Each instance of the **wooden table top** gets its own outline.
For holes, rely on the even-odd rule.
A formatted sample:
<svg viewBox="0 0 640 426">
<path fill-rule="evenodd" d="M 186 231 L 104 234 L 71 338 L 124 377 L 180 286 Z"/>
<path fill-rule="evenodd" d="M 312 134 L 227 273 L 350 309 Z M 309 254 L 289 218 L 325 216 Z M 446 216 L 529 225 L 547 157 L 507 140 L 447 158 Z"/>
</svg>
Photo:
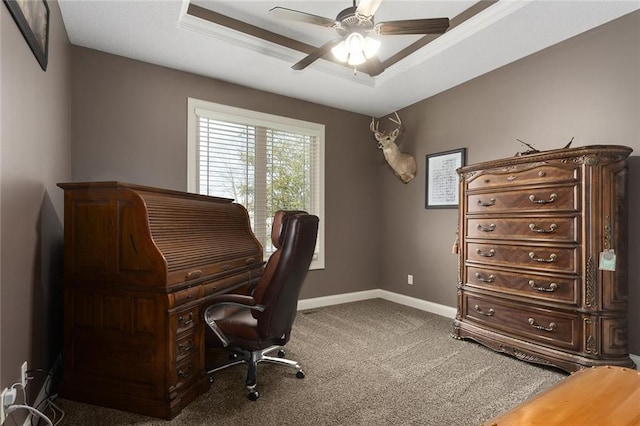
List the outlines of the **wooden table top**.
<svg viewBox="0 0 640 426">
<path fill-rule="evenodd" d="M 555 426 L 640 426 L 640 372 L 632 369 L 612 366 L 600 366 L 581 370 L 564 379 L 559 383 L 506 413 L 484 423 L 483 426 Z"/>
</svg>

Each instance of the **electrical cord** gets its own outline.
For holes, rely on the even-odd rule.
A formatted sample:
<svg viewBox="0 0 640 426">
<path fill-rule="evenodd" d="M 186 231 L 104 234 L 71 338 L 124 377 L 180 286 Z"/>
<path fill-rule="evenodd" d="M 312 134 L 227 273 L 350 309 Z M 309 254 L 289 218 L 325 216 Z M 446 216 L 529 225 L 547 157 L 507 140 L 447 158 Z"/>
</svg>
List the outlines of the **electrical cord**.
<svg viewBox="0 0 640 426">
<path fill-rule="evenodd" d="M 52 393 L 52 388 L 57 387 L 59 380 L 56 375 L 49 372 L 46 377 L 51 380 L 45 380 L 45 388 L 43 388 L 44 398 L 34 407 L 45 413 L 47 413 L 50 409 L 52 413 L 50 417 L 54 425 L 58 425 L 65 415 L 65 412 L 52 402 L 58 397 L 57 393 Z M 31 426 L 38 425 L 34 422 L 35 418 L 32 417 L 31 422 Z M 45 373 L 43 369 L 32 370 L 32 371 Z M 58 412 L 59 412 L 61 416 L 58 420 Z"/>
<path fill-rule="evenodd" d="M 11 405 L 6 411 L 7 415 L 18 409 L 25 409 L 38 416 L 44 420 L 50 426 L 54 426 L 52 422 L 45 414 L 34 408 L 30 406 L 21 404 L 16 404 L 18 405 Z"/>
<path fill-rule="evenodd" d="M 51 408 L 55 419 L 57 416 L 56 409 L 60 412 L 61 416 L 54 424 L 48 416 L 36 408 L 27 405 L 27 399 L 26 388 L 21 382 L 17 382 L 10 386 L 13 389 L 21 388 L 23 399 L 23 404 L 11 404 L 4 412 L 8 415 L 19 409 L 25 409 L 41 418 L 50 426 L 55 426 L 59 424 L 65 416 L 65 412 L 51 401 L 57 397 L 57 394 L 49 395 L 49 389 L 44 390 L 47 395 L 43 402 L 47 404 L 45 408 Z M 33 377 L 27 376 L 27 381 L 33 379 Z M 5 403 L 2 400 L 0 403 Z"/>
</svg>

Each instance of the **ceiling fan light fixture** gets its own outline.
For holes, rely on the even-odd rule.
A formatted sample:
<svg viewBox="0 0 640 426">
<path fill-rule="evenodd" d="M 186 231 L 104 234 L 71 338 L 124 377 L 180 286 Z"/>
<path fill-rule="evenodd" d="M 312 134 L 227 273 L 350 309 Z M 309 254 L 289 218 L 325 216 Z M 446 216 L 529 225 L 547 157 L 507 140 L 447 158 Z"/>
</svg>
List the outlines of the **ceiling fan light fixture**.
<svg viewBox="0 0 640 426">
<path fill-rule="evenodd" d="M 370 37 L 366 37 L 364 40 L 365 45 L 363 50 L 366 57 L 369 58 L 373 57 L 378 51 L 382 43 L 378 40 Z"/>
<path fill-rule="evenodd" d="M 357 51 L 349 54 L 349 57 L 347 63 L 351 66 L 356 66 L 365 63 L 367 58 L 364 55 L 362 51 Z"/>
<path fill-rule="evenodd" d="M 331 50 L 335 58 L 342 62 L 347 62 L 349 56 L 349 52 L 348 52 L 344 41 L 341 41 L 341 42 L 332 48 Z"/>
<path fill-rule="evenodd" d="M 342 41 L 331 49 L 334 56 L 341 62 L 348 62 L 349 65 L 353 66 L 362 64 L 369 58 L 373 57 L 377 52 L 381 44 L 380 41 L 370 37 L 364 37 L 360 32 L 352 32 Z"/>
</svg>

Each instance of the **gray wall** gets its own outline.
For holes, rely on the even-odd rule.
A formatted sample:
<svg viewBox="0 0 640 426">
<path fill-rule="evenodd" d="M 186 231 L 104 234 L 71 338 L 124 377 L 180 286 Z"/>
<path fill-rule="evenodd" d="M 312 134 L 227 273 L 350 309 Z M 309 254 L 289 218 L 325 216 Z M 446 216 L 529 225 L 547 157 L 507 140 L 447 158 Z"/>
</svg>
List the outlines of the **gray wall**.
<svg viewBox="0 0 640 426">
<path fill-rule="evenodd" d="M 380 250 L 371 249 L 379 246 L 380 206 L 378 169 L 380 154 L 368 129 L 369 117 L 272 94 L 79 47 L 72 47 L 73 97 L 73 181 L 115 180 L 181 190 L 187 189 L 186 163 L 187 101 L 189 97 L 325 124 L 326 148 L 325 214 L 326 244 L 325 270 L 310 271 L 301 296 L 307 298 L 370 289 L 379 287 Z"/>
<path fill-rule="evenodd" d="M 451 246 L 454 241 L 458 214 L 456 209 L 442 210 L 424 209 L 425 155 L 463 147 L 467 147 L 467 164 L 511 156 L 527 148 L 516 142 L 517 138 L 532 144 L 539 150 L 560 148 L 574 136 L 573 146 L 600 144 L 628 145 L 634 149 L 630 162 L 629 185 L 629 262 L 630 340 L 632 353 L 640 354 L 640 262 L 640 226 L 635 218 L 640 217 L 640 97 L 640 11 L 516 62 L 400 111 L 400 116 L 407 125 L 404 148 L 415 153 L 420 169 L 415 182 L 407 186 L 401 186 L 387 170 L 382 169 L 383 240 L 384 255 L 382 281 L 388 290 L 451 306 L 456 305 L 456 256 L 451 254 Z M 414 274 L 414 286 L 407 285 L 407 274 Z"/>
<path fill-rule="evenodd" d="M 50 11 L 50 27 L 49 62 L 47 71 L 43 72 L 4 4 L 0 6 L 1 50 L 0 81 L 1 92 L 0 193 L 0 313 L 2 326 L 0 332 L 0 386 L 5 387 L 19 380 L 21 363 L 26 360 L 32 369 L 43 369 L 46 373 L 34 373 L 35 380 L 29 383 L 29 402 L 33 401 L 51 364 L 59 352 L 61 339 L 60 293 L 63 202 L 62 192 L 56 187 L 56 182 L 69 180 L 71 174 L 70 153 L 71 128 L 70 105 L 70 48 L 57 3 L 48 0 Z"/>
</svg>

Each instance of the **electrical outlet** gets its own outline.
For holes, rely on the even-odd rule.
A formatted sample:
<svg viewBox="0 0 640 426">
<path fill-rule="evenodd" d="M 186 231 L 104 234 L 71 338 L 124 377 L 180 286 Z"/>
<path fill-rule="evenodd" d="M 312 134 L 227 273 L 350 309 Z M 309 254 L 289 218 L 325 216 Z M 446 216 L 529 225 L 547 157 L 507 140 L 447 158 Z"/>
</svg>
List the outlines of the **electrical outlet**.
<svg viewBox="0 0 640 426">
<path fill-rule="evenodd" d="M 413 275 L 409 274 L 407 280 L 407 284 L 412 285 L 413 285 Z"/>
<path fill-rule="evenodd" d="M 16 399 L 16 393 L 17 395 L 16 389 L 12 387 L 11 389 L 5 387 L 0 396 L 0 424 L 3 424 L 6 418 L 6 413 L 7 415 L 6 409 L 15 403 Z"/>
<path fill-rule="evenodd" d="M 0 424 L 4 424 L 5 418 L 6 420 L 5 410 L 5 406 L 4 401 L 5 403 L 5 397 L 8 391 L 8 388 L 4 388 L 1 394 L 0 395 Z"/>
<path fill-rule="evenodd" d="M 23 389 L 25 389 L 27 384 L 27 361 L 24 361 L 21 367 L 21 382 Z"/>
</svg>

